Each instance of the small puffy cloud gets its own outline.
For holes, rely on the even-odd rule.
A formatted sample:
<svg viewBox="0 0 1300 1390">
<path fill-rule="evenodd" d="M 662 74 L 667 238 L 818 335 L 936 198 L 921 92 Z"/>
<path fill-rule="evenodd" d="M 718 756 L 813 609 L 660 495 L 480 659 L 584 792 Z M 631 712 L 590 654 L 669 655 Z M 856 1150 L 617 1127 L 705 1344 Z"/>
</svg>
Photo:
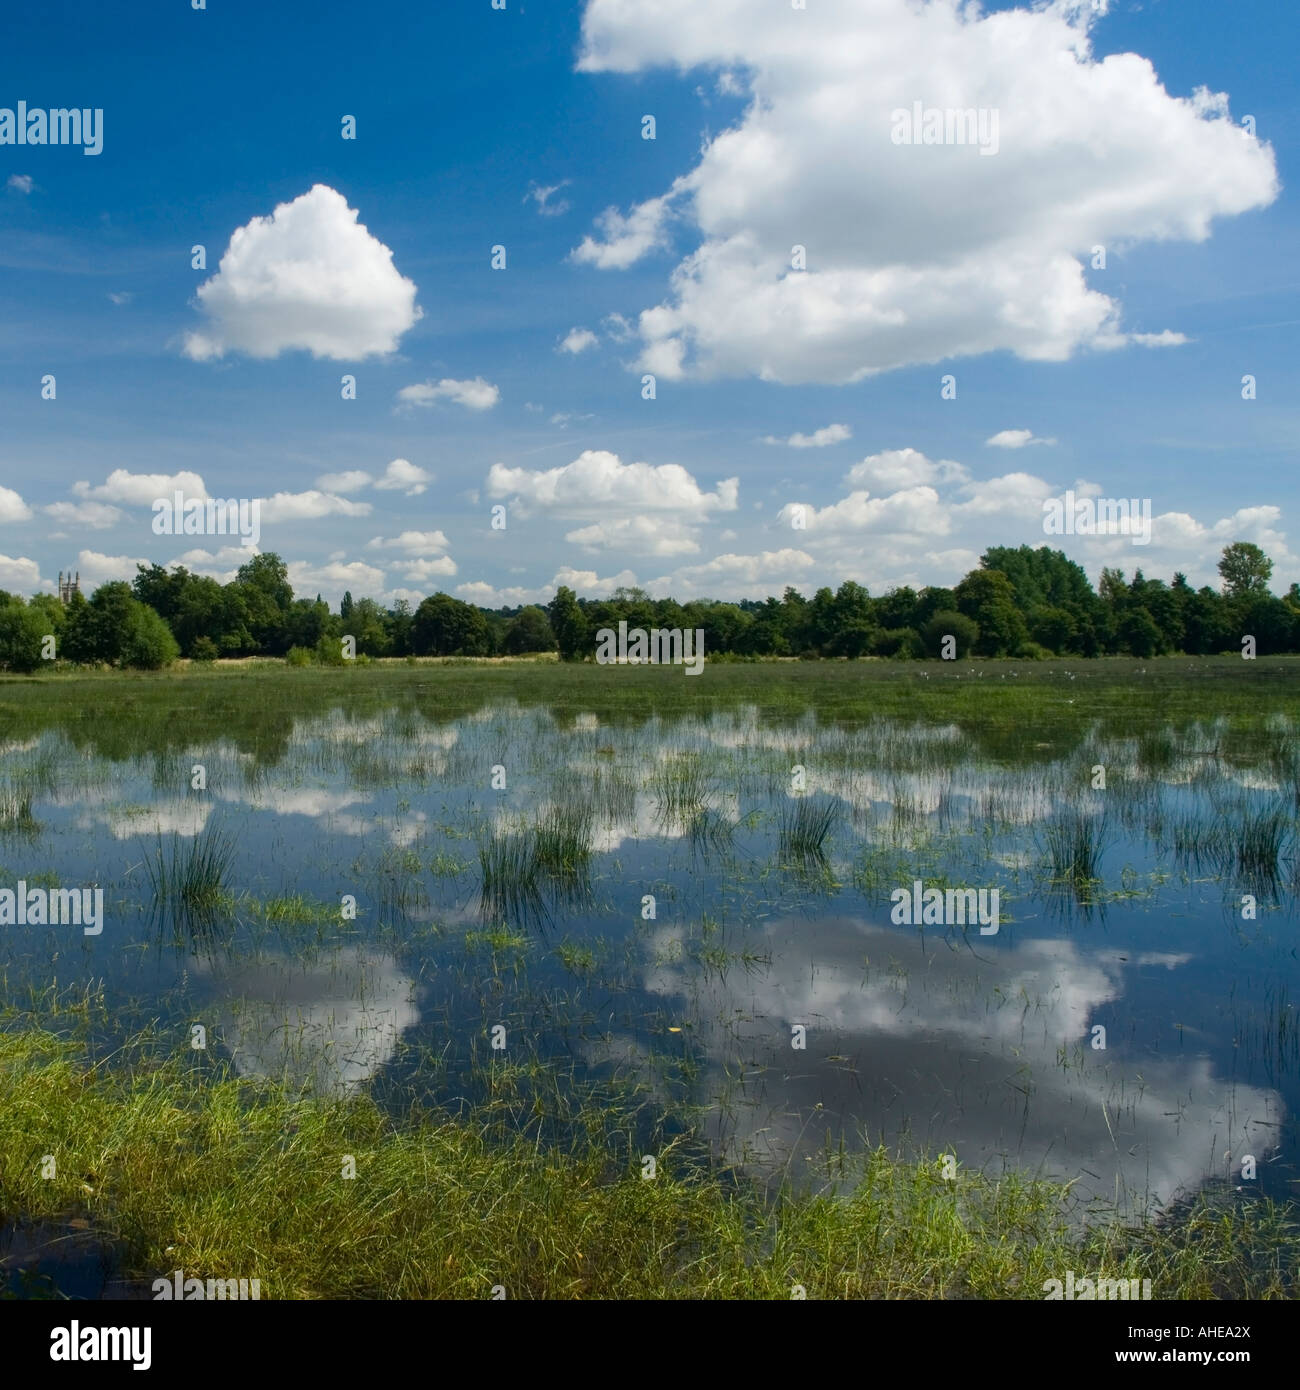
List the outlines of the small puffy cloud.
<svg viewBox="0 0 1300 1390">
<path fill-rule="evenodd" d="M 771 436 L 764 436 L 761 442 L 771 445 L 781 445 L 801 449 L 825 447 L 846 441 L 852 437 L 852 431 L 848 426 L 841 424 L 832 424 L 817 430 L 810 434 L 795 433 L 786 438 Z"/>
<path fill-rule="evenodd" d="M 602 327 L 606 333 L 613 341 L 621 343 L 630 341 L 636 336 L 636 326 L 619 313 L 615 312 L 606 316 L 602 321 Z"/>
<path fill-rule="evenodd" d="M 456 586 L 455 592 L 464 602 L 487 608 L 511 607 L 548 602 L 554 591 L 554 586 L 537 588 L 514 587 L 498 588 L 484 581 L 469 581 Z"/>
<path fill-rule="evenodd" d="M 538 213 L 543 216 L 561 216 L 569 210 L 570 204 L 566 199 L 558 199 L 551 201 L 554 196 L 571 183 L 566 179 L 554 185 L 544 186 L 533 182 L 523 200 L 536 202 Z"/>
<path fill-rule="evenodd" d="M 696 532 L 687 526 L 661 517 L 637 516 L 629 518 L 603 520 L 567 533 L 565 540 L 591 550 L 618 550 L 622 552 L 666 557 L 698 553 L 701 547 Z"/>
<path fill-rule="evenodd" d="M 371 474 L 364 470 L 349 470 L 344 472 L 323 474 L 315 480 L 317 487 L 327 492 L 347 494 L 359 491 L 373 484 L 374 480 Z"/>
<path fill-rule="evenodd" d="M 1055 438 L 1035 437 L 1029 429 L 1007 429 L 996 433 L 985 441 L 986 446 L 1011 449 L 1017 449 L 1032 445 L 1053 445 L 1057 442 Z"/>
<path fill-rule="evenodd" d="M 354 596 L 379 598 L 384 593 L 384 574 L 380 569 L 362 562 L 331 562 L 319 565 L 304 561 L 290 561 L 287 565 L 288 578 L 296 594 L 311 596 L 318 592 L 328 601 L 336 602 L 346 590 L 352 592 Z"/>
<path fill-rule="evenodd" d="M 6 187 L 11 191 L 24 195 L 30 194 L 33 190 L 34 184 L 32 176 L 23 174 L 11 174 L 7 180 Z"/>
<path fill-rule="evenodd" d="M 366 548 L 371 550 L 394 549 L 412 553 L 446 549 L 448 545 L 447 537 L 441 530 L 429 531 L 406 530 L 396 537 L 390 538 L 374 537 L 368 542 Z"/>
<path fill-rule="evenodd" d="M 560 567 L 553 579 L 548 592 L 554 593 L 560 586 L 566 586 L 574 590 L 576 596 L 592 598 L 606 597 L 619 587 L 639 587 L 638 577 L 633 571 L 626 569 L 610 577 L 602 578 L 593 570 L 578 570 L 567 565 Z"/>
<path fill-rule="evenodd" d="M 399 458 L 391 461 L 382 476 L 374 482 L 374 487 L 379 490 L 403 491 L 406 496 L 415 496 L 424 492 L 433 475 L 426 470 L 403 459 Z"/>
<path fill-rule="evenodd" d="M 433 579 L 442 578 L 458 573 L 458 567 L 448 554 L 416 560 L 392 562 L 389 567 L 394 570 L 410 584 L 423 584 Z"/>
<path fill-rule="evenodd" d="M 731 553 L 722 554 L 703 564 L 681 568 L 671 575 L 649 582 L 646 587 L 660 596 L 704 596 L 726 599 L 753 597 L 759 592 L 779 591 L 788 585 L 798 585 L 816 565 L 814 558 L 805 551 L 793 547 L 750 555 Z"/>
<path fill-rule="evenodd" d="M 951 460 L 932 461 L 916 449 L 906 448 L 901 450 L 887 450 L 867 457 L 851 468 L 844 479 L 850 485 L 883 491 L 895 490 L 915 485 L 966 481 L 969 475 L 964 466 Z"/>
<path fill-rule="evenodd" d="M 0 587 L 24 593 L 33 592 L 41 586 L 40 573 L 38 563 L 26 557 L 11 557 L 0 553 Z"/>
<path fill-rule="evenodd" d="M 555 412 L 549 419 L 549 423 L 563 429 L 567 429 L 570 423 L 582 423 L 595 417 L 593 413 L 561 412 Z"/>
<path fill-rule="evenodd" d="M 626 216 L 614 208 L 608 208 L 596 219 L 600 239 L 587 236 L 571 253 L 571 259 L 580 264 L 590 264 L 599 269 L 623 269 L 629 267 L 649 252 L 666 246 L 671 200 L 667 196 L 651 199 L 637 206 Z"/>
<path fill-rule="evenodd" d="M 61 502 L 45 505 L 41 510 L 60 524 L 85 527 L 98 530 L 107 529 L 125 520 L 125 513 L 118 508 L 109 504 L 92 501 L 82 501 L 77 503 Z M 0 494 L 0 518 L 3 518 L 3 496 Z"/>
<path fill-rule="evenodd" d="M 182 471 L 172 474 L 134 474 L 124 469 L 114 469 L 103 484 L 95 487 L 84 481 L 75 482 L 71 491 L 80 498 L 150 507 L 156 499 L 171 499 L 176 491 L 181 491 L 187 499 L 206 499 L 208 495 L 202 477 L 194 472 Z"/>
<path fill-rule="evenodd" d="M 1023 472 L 1016 472 L 991 479 L 966 484 L 963 490 L 966 499 L 953 508 L 955 512 L 967 515 L 984 516 L 995 515 L 1036 517 L 1041 520 L 1041 502 L 1053 495 L 1054 488 L 1044 480 Z"/>
<path fill-rule="evenodd" d="M 353 502 L 336 495 L 316 490 L 309 490 L 296 494 L 282 492 L 261 500 L 261 517 L 263 524 L 299 520 L 316 519 L 329 516 L 363 517 L 370 514 L 372 507 L 369 503 Z"/>
<path fill-rule="evenodd" d="M 87 593 L 102 584 L 114 581 L 134 581 L 139 564 L 147 566 L 149 562 L 142 557 L 114 556 L 83 548 L 78 554 L 76 568 L 80 574 L 83 591 Z"/>
<path fill-rule="evenodd" d="M 186 336 L 185 354 L 200 362 L 240 351 L 256 358 L 272 358 L 288 350 L 308 350 L 314 357 L 351 361 L 392 352 L 423 312 L 415 303 L 417 287 L 395 269 L 392 251 L 371 235 L 340 192 L 320 183 L 294 201 L 277 205 L 270 217 L 257 217 L 234 232 L 216 274 L 199 288 L 196 299 L 209 320 L 207 326 Z"/>
<path fill-rule="evenodd" d="M 474 411 L 485 411 L 496 405 L 500 398 L 499 388 L 479 376 L 471 380 L 458 380 L 445 378 L 437 382 L 418 383 L 400 389 L 396 395 L 401 405 L 428 407 L 441 400 L 446 400 Z"/>
<path fill-rule="evenodd" d="M 123 291 L 121 292 L 110 292 L 108 295 L 109 300 L 116 306 L 124 306 L 130 303 L 134 297 L 132 292 Z"/>
<path fill-rule="evenodd" d="M 214 552 L 201 548 L 193 549 L 175 557 L 169 564 L 169 568 L 180 565 L 197 575 L 212 578 L 223 584 L 233 582 L 239 569 L 248 562 L 257 551 L 249 547 L 237 546 L 225 546 Z"/>
<path fill-rule="evenodd" d="M 822 532 L 887 532 L 897 537 L 911 535 L 946 536 L 952 524 L 935 488 L 926 484 L 902 489 L 884 497 L 871 497 L 867 491 L 856 491 L 835 503 L 820 509 L 808 504 L 788 504 L 777 514 L 780 524 L 793 526 L 798 511 L 804 530 Z"/>
<path fill-rule="evenodd" d="M 558 350 L 575 355 L 598 346 L 599 340 L 596 334 L 587 328 L 574 327 L 569 332 L 560 342 Z"/>
<path fill-rule="evenodd" d="M 32 515 L 31 509 L 17 492 L 4 486 L 0 486 L 0 523 L 24 521 L 30 519 Z"/>
<path fill-rule="evenodd" d="M 487 490 L 492 497 L 514 496 L 525 506 L 577 519 L 631 517 L 646 512 L 671 512 L 683 521 L 702 520 L 713 512 L 735 510 L 738 497 L 738 478 L 719 481 L 714 492 L 704 491 L 686 469 L 678 464 L 652 465 L 642 462 L 624 464 L 617 455 L 607 451 L 587 450 L 569 464 L 540 471 L 495 464 L 488 473 Z"/>
<path fill-rule="evenodd" d="M 1186 344 L 1189 340 L 1185 334 L 1166 329 L 1159 333 L 1132 333 L 1128 335 L 1128 340 L 1138 345 L 1151 348 L 1174 346 L 1180 346 Z"/>
</svg>

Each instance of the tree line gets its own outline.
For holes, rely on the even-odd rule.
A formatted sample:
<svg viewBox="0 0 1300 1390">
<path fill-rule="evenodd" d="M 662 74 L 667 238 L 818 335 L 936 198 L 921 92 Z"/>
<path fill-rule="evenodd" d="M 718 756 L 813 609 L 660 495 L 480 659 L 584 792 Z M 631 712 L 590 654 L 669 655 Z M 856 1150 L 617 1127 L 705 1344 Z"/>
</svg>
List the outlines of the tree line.
<svg viewBox="0 0 1300 1390">
<path fill-rule="evenodd" d="M 875 598 L 856 581 L 819 589 L 810 598 L 789 587 L 780 598 L 735 601 L 655 599 L 640 589 L 618 589 L 608 600 L 583 599 L 561 586 L 549 605 L 483 609 L 442 593 L 389 607 L 346 593 L 336 613 L 320 598 L 295 597 L 283 559 L 273 553 L 255 555 L 227 585 L 179 566 L 139 565 L 134 582 L 105 582 L 88 599 L 78 593 L 65 605 L 48 593 L 26 599 L 0 590 L 0 668 L 30 673 L 52 660 L 158 670 L 181 656 L 197 661 L 250 656 L 282 656 L 294 664 L 343 662 L 343 640 L 350 636 L 358 660 L 395 656 L 482 656 L 556 652 L 566 661 L 592 658 L 600 628 L 701 629 L 710 657 L 934 658 L 950 637 L 959 657 L 1019 657 L 1240 653 L 1248 635 L 1260 655 L 1300 651 L 1300 585 L 1278 598 L 1268 589 L 1273 564 L 1257 545 L 1238 541 L 1225 548 L 1218 566 L 1223 587 L 1194 589 L 1180 572 L 1170 582 L 1106 568 L 1095 591 L 1082 568 L 1059 551 L 1030 547 L 992 547 L 954 588 L 898 586 Z"/>
</svg>

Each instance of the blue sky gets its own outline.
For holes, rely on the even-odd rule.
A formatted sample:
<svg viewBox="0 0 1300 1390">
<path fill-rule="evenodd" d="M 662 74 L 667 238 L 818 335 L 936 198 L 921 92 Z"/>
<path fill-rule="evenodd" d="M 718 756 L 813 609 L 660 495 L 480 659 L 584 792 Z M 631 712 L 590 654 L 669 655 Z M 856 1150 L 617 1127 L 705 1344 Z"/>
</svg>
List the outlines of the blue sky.
<svg viewBox="0 0 1300 1390">
<path fill-rule="evenodd" d="M 1290 173 L 1297 132 L 1294 11 L 1260 0 L 1116 0 L 1098 17 L 1063 0 L 1034 12 L 883 0 L 808 0 L 808 10 L 727 0 L 590 0 L 590 4 L 316 4 L 306 10 L 215 0 L 202 12 L 175 0 L 138 9 L 51 3 L 5 15 L 0 108 L 102 107 L 104 151 L 0 144 L 0 586 L 32 593 L 71 565 L 93 584 L 157 560 L 228 578 L 241 558 L 224 538 L 154 536 L 149 500 L 184 474 L 214 497 L 266 498 L 260 545 L 284 555 L 299 592 L 414 598 L 438 588 L 484 604 L 544 601 L 562 581 L 593 597 L 625 582 L 680 596 L 742 597 L 856 579 L 872 588 L 957 580 L 988 544 L 1043 543 L 1042 500 L 1064 492 L 1151 500 L 1152 543 L 1121 536 L 1055 538 L 1095 576 L 1104 563 L 1213 583 L 1217 552 L 1231 539 L 1256 539 L 1275 558 L 1274 590 L 1300 579 L 1295 448 L 1300 291 Z M 913 104 L 998 110 L 998 151 L 893 143 L 888 112 Z M 271 215 L 242 264 L 222 267 L 233 233 Z M 1228 107 L 1188 104 L 1197 88 L 1227 94 Z M 820 447 L 772 443 L 824 431 Z M 791 269 L 793 245 L 807 246 L 807 271 Z M 207 247 L 207 270 L 191 269 L 192 245 Z M 340 399 L 343 374 L 356 376 L 356 400 Z M 428 404 L 398 395 L 433 385 Z"/>
</svg>

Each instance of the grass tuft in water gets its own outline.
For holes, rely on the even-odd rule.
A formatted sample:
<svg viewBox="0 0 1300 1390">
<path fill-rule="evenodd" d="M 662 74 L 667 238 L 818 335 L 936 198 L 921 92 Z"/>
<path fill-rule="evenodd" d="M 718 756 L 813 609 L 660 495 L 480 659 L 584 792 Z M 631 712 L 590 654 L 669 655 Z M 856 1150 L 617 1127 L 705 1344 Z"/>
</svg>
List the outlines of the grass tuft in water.
<svg viewBox="0 0 1300 1390">
<path fill-rule="evenodd" d="M 807 797 L 798 797 L 782 805 L 779 832 L 779 851 L 783 861 L 804 864 L 819 864 L 825 861 L 825 840 L 839 819 L 839 805 L 833 801 L 817 802 Z"/>
<path fill-rule="evenodd" d="M 166 848 L 162 835 L 158 836 L 154 856 L 146 861 L 156 906 L 168 908 L 175 912 L 207 917 L 233 907 L 234 897 L 226 881 L 235 856 L 235 839 L 216 827 L 208 827 L 198 835 L 186 838 L 173 832 Z"/>
</svg>

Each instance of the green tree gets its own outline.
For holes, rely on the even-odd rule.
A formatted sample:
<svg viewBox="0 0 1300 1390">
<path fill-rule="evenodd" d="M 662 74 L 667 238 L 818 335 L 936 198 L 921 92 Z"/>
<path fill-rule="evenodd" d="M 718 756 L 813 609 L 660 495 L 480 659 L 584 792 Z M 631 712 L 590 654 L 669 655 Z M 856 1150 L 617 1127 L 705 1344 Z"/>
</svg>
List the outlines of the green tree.
<svg viewBox="0 0 1300 1390">
<path fill-rule="evenodd" d="M 280 654 L 290 646 L 285 627 L 286 618 L 293 599 L 293 591 L 287 576 L 287 567 L 280 557 L 271 551 L 254 557 L 238 570 L 234 584 L 243 598 L 247 616 L 247 626 L 258 649 L 274 654 Z"/>
<path fill-rule="evenodd" d="M 830 654 L 848 657 L 859 657 L 870 651 L 875 641 L 878 629 L 875 620 L 873 604 L 866 588 L 853 581 L 845 581 L 835 593 L 832 610 L 833 634 L 830 646 Z"/>
<path fill-rule="evenodd" d="M 1077 649 L 1079 627 L 1075 617 L 1065 608 L 1045 604 L 1032 614 L 1029 624 L 1030 635 L 1033 641 L 1057 654 L 1074 653 Z"/>
<path fill-rule="evenodd" d="M 123 667 L 145 670 L 156 670 L 172 664 L 179 654 L 179 646 L 165 621 L 150 607 L 132 598 L 128 615 L 127 626 L 122 638 L 119 660 Z"/>
<path fill-rule="evenodd" d="M 977 623 L 964 614 L 956 611 L 941 611 L 934 614 L 923 626 L 920 633 L 925 652 L 932 657 L 941 657 L 944 639 L 949 635 L 955 638 L 956 658 L 968 658 L 978 650 L 980 631 Z"/>
<path fill-rule="evenodd" d="M 20 597 L 13 597 L 0 604 L 0 666 L 15 672 L 30 672 L 39 669 L 43 663 L 43 644 L 46 635 L 53 635 L 41 611 L 27 604 Z"/>
<path fill-rule="evenodd" d="M 353 605 L 349 620 L 342 627 L 342 635 L 351 635 L 355 637 L 358 655 L 381 656 L 389 654 L 391 647 L 390 633 L 384 610 L 374 599 L 362 598 Z"/>
<path fill-rule="evenodd" d="M 1013 588 L 1008 577 L 999 570 L 974 570 L 959 583 L 954 592 L 957 610 L 978 625 L 979 633 L 975 646 L 975 654 L 983 656 L 995 656 L 1013 653 L 1027 638 L 1025 622 L 1015 605 Z"/>
<path fill-rule="evenodd" d="M 89 601 L 78 603 L 75 598 L 68 606 L 63 651 L 70 660 L 85 664 L 103 663 L 114 665 L 120 661 L 125 643 L 132 628 L 133 610 L 138 604 L 129 585 L 120 580 L 100 585 Z"/>
<path fill-rule="evenodd" d="M 1234 607 L 1241 631 L 1234 637 L 1239 646 L 1242 637 L 1248 634 L 1255 637 L 1257 652 L 1261 655 L 1278 655 L 1294 648 L 1298 622 L 1297 614 L 1282 600 L 1266 592 L 1254 594 Z"/>
<path fill-rule="evenodd" d="M 555 651 L 556 647 L 555 638 L 546 615 L 540 607 L 527 606 L 510 623 L 503 638 L 503 648 L 507 654 L 516 655 L 537 652 Z"/>
<path fill-rule="evenodd" d="M 1252 543 L 1238 541 L 1225 547 L 1218 565 L 1218 570 L 1224 582 L 1224 591 L 1229 598 L 1235 599 L 1268 593 L 1268 584 L 1273 568 L 1272 562 L 1258 546 Z"/>
<path fill-rule="evenodd" d="M 570 661 L 583 659 L 587 651 L 589 634 L 587 618 L 577 601 L 573 590 L 566 586 L 560 586 L 548 609 L 549 623 L 556 640 L 561 660 Z"/>
<path fill-rule="evenodd" d="M 486 655 L 488 647 L 487 621 L 478 609 L 449 595 L 439 593 L 424 599 L 416 610 L 412 621 L 411 638 L 413 650 L 418 654 L 447 655 Z"/>
<path fill-rule="evenodd" d="M 903 586 L 892 590 L 875 601 L 876 619 L 883 629 L 903 629 L 915 626 L 915 618 L 919 596 L 909 587 Z"/>
<path fill-rule="evenodd" d="M 1142 658 L 1154 656 L 1162 651 L 1164 639 L 1160 629 L 1146 608 L 1139 606 L 1130 606 L 1120 618 L 1118 632 L 1119 638 L 1125 649 L 1134 656 Z"/>
<path fill-rule="evenodd" d="M 1011 583 L 1017 605 L 1024 614 L 1038 607 L 1085 603 L 1096 597 L 1083 569 L 1059 550 L 1023 545 L 1019 547 L 991 547 L 981 558 L 982 567 L 1006 574 Z"/>
</svg>

